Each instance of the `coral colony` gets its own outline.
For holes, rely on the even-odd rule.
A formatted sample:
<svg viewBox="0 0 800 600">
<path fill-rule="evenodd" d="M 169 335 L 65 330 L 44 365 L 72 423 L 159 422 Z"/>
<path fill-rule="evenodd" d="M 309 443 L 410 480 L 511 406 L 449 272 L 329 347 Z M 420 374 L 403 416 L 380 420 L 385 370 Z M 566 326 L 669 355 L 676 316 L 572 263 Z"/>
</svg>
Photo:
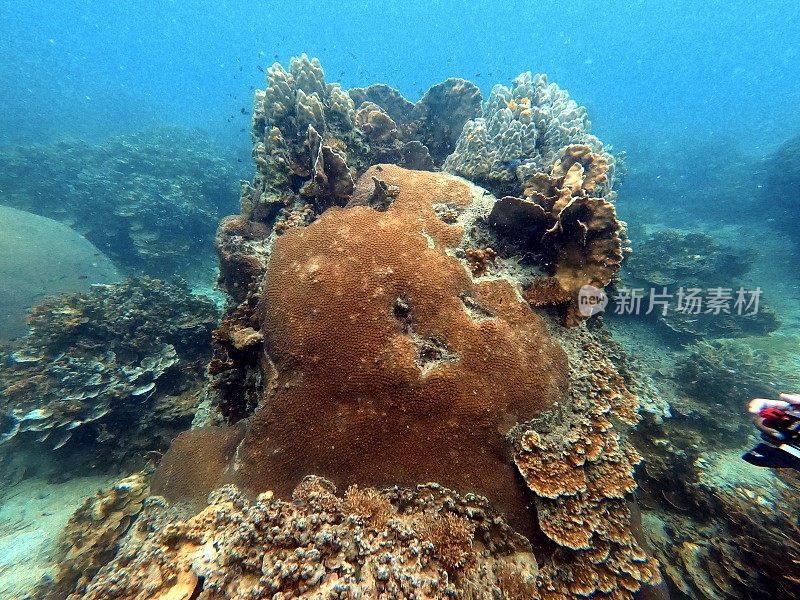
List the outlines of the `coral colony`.
<svg viewBox="0 0 800 600">
<path fill-rule="evenodd" d="M 665 440 L 696 447 L 703 426 L 720 449 L 735 426 L 711 422 L 712 410 L 671 409 L 624 351 L 578 302 L 589 294 L 598 305 L 623 293 L 621 266 L 629 256 L 625 286 L 644 289 L 695 289 L 718 269 L 743 276 L 751 261 L 708 240 L 666 231 L 632 255 L 626 224 L 617 218 L 615 179 L 622 165 L 591 132 L 586 110 L 543 75 L 521 74 L 510 87 L 496 85 L 485 102 L 477 85 L 449 78 L 412 103 L 386 84 L 348 90 L 327 82 L 319 61 L 304 56 L 268 68 L 266 90 L 256 92 L 251 126 L 256 176 L 242 186 L 240 214 L 222 219 L 216 233 L 220 285 L 230 300 L 217 328 L 213 306 L 181 286 L 144 278 L 48 301 L 31 313 L 32 336 L 9 354 L 0 372 L 6 443 L 60 448 L 79 443 L 85 456 L 102 456 L 110 438 L 121 448 L 105 454 L 110 462 L 132 466 L 137 451 L 165 451 L 153 472 L 141 472 L 97 493 L 73 515 L 57 549 L 58 572 L 35 591 L 36 598 L 161 598 L 182 599 L 386 598 L 633 599 L 641 592 L 664 593 L 663 572 L 685 593 L 697 597 L 734 597 L 752 583 L 741 565 L 753 557 L 742 540 L 756 535 L 778 580 L 787 582 L 774 536 L 747 528 L 739 492 L 699 475 L 701 457 Z M 652 308 L 648 318 L 692 343 L 674 366 L 678 396 L 709 388 L 721 397 L 775 374 L 765 356 L 738 343 L 702 341 L 707 332 L 772 331 L 778 323 L 758 299 L 722 316 Z M 636 498 L 645 506 L 648 531 L 672 531 L 676 547 L 654 534 L 646 544 Z M 746 360 L 747 378 L 732 378 L 726 371 Z M 793 505 L 788 501 L 772 518 L 788 520 Z M 670 423 L 685 419 L 683 433 Z M 700 523 L 701 512 L 718 520 Z"/>
</svg>

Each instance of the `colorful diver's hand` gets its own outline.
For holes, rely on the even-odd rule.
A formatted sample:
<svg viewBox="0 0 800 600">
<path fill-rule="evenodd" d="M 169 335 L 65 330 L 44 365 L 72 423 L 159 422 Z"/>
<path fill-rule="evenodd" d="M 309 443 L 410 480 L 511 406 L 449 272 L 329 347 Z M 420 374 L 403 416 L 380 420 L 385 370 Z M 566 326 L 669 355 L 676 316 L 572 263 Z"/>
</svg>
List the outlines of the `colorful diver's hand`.
<svg viewBox="0 0 800 600">
<path fill-rule="evenodd" d="M 754 424 L 761 431 L 767 435 L 776 439 L 781 440 L 785 438 L 784 434 L 768 425 L 774 423 L 782 411 L 800 409 L 800 394 L 791 394 L 781 393 L 779 400 L 756 398 L 752 399 L 748 405 L 748 412 L 754 416 Z"/>
</svg>

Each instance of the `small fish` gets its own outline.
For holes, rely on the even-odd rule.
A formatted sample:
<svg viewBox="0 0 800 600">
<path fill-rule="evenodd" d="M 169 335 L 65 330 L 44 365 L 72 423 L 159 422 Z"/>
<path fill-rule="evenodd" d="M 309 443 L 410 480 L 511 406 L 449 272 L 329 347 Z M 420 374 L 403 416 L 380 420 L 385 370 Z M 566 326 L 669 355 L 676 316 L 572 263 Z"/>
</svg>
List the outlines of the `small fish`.
<svg viewBox="0 0 800 600">
<path fill-rule="evenodd" d="M 79 279 L 83 280 L 88 279 L 88 276 L 86 275 L 82 275 L 78 276 L 78 278 Z"/>
<path fill-rule="evenodd" d="M 248 110 L 244 107 L 243 106 L 240 110 L 241 114 L 244 115 L 248 115 L 250 114 Z"/>
<path fill-rule="evenodd" d="M 259 71 L 263 73 L 265 72 L 262 66 L 258 65 L 256 65 L 256 66 Z"/>
</svg>

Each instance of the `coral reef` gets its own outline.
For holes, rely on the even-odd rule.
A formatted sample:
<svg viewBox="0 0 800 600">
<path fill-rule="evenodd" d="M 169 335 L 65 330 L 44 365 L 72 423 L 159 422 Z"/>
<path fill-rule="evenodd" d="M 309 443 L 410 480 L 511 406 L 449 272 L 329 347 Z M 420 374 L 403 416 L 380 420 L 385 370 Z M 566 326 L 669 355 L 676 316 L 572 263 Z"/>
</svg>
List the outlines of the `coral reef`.
<svg viewBox="0 0 800 600">
<path fill-rule="evenodd" d="M 754 315 L 750 309 L 741 314 L 734 306 L 742 277 L 750 271 L 754 259 L 753 252 L 720 245 L 711 235 L 666 229 L 655 231 L 641 240 L 634 240 L 637 249 L 625 264 L 623 284 L 632 288 L 641 287 L 647 294 L 652 287 L 659 293 L 666 287 L 669 293 L 676 294 L 681 288 L 686 291 L 695 290 L 702 295 L 696 297 L 701 299 L 705 290 L 719 286 L 730 289 L 731 301 L 727 312 L 706 312 L 706 307 L 687 309 L 689 300 L 683 310 L 675 310 L 679 307 L 675 302 L 666 313 L 659 309 L 653 311 L 652 316 L 667 332 L 683 339 L 764 335 L 776 330 L 780 324 L 777 315 L 762 299 Z"/>
<path fill-rule="evenodd" d="M 548 83 L 545 75 L 532 76 L 529 71 L 515 78 L 512 89 L 499 84 L 494 87 L 480 117 L 467 122 L 452 153 L 443 164 L 444 169 L 472 180 L 499 195 L 519 195 L 524 184 L 537 173 L 549 173 L 567 145 L 582 144 L 590 146 L 593 152 L 603 155 L 610 167 L 605 189 L 610 191 L 613 183 L 614 159 L 603 150 L 603 144 L 589 133 L 590 125 L 585 109 L 581 107 L 554 83 Z"/>
<path fill-rule="evenodd" d="M 433 170 L 452 150 L 465 122 L 481 113 L 481 95 L 476 85 L 460 79 L 449 79 L 432 87 L 416 105 L 405 99 L 395 90 L 383 85 L 344 91 L 339 84 L 327 84 L 319 60 L 303 56 L 291 59 L 288 72 L 278 62 L 267 70 L 267 88 L 256 93 L 252 130 L 257 177 L 242 193 L 242 215 L 254 221 L 275 225 L 276 232 L 298 224 L 305 225 L 309 216 L 320 214 L 330 206 L 344 206 L 352 193 L 354 180 L 372 164 L 391 163 L 422 170 Z M 306 213 L 298 221 L 298 213 Z"/>
<path fill-rule="evenodd" d="M 400 191 L 386 212 L 358 206 L 344 210 L 330 209 L 313 224 L 281 235 L 272 252 L 262 294 L 260 331 L 270 363 L 258 404 L 270 407 L 257 413 L 240 449 L 238 481 L 254 493 L 271 489 L 285 497 L 306 473 L 324 475 L 342 488 L 354 483 L 378 486 L 436 481 L 458 490 L 480 492 L 508 511 L 510 521 L 523 529 L 527 520 L 524 495 L 516 484 L 503 435 L 515 422 L 529 418 L 564 396 L 567 386 L 564 354 L 550 340 L 544 324 L 518 297 L 508 283 L 500 279 L 474 283 L 462 262 L 446 252 L 462 243 L 463 228 L 440 221 L 432 205 L 441 199 L 465 211 L 483 191 L 451 175 L 409 171 L 388 164 L 369 170 L 356 186 L 355 197 L 371 194 L 376 176 Z M 174 446 L 165 459 L 167 466 L 187 460 Z"/>
<path fill-rule="evenodd" d="M 751 466 L 740 459 L 741 448 L 714 450 L 720 440 L 731 443 L 731 433 L 718 414 L 716 419 L 698 420 L 683 418 L 665 420 L 661 426 L 650 425 L 636 433 L 635 440 L 645 459 L 638 497 L 643 509 L 643 521 L 650 548 L 664 566 L 665 574 L 676 589 L 692 598 L 725 599 L 747 598 L 760 599 L 797 597 L 800 592 L 797 570 L 800 559 L 797 516 L 800 511 L 796 477 Z"/>
<path fill-rule="evenodd" d="M 30 335 L 4 351 L 0 363 L 0 405 L 3 419 L 2 440 L 7 443 L 32 436 L 56 450 L 69 443 L 80 445 L 81 453 L 71 446 L 72 453 L 100 463 L 121 460 L 147 450 L 163 449 L 174 435 L 189 424 L 200 393 L 208 343 L 218 315 L 212 301 L 191 295 L 185 284 L 165 282 L 144 277 L 110 285 L 94 286 L 89 292 L 50 298 L 33 308 L 29 317 Z"/>
<path fill-rule="evenodd" d="M 70 599 L 165 597 L 185 600 L 189 598 L 319 598 L 440 597 L 524 599 L 534 597 L 537 567 L 528 543 L 518 535 L 481 498 L 460 496 L 438 485 L 428 485 L 409 490 L 349 489 L 342 499 L 331 483 L 319 478 L 307 478 L 296 487 L 290 501 L 276 499 L 271 493 L 263 494 L 251 503 L 231 485 L 211 493 L 208 508 L 189 518 L 167 508 L 156 498 L 151 498 L 114 561 L 105 566 L 81 595 L 79 589 Z"/>
<path fill-rule="evenodd" d="M 120 279 L 116 269 L 109 259 L 85 239 L 69 228 L 53 220 L 5 206 L 0 206 L 0 344 L 28 333 L 25 321 L 28 310 L 44 296 L 89 290 L 90 285 L 98 283 L 112 283 Z"/>
<path fill-rule="evenodd" d="M 505 243 L 505 253 L 533 258 L 551 277 L 537 278 L 531 282 L 526 297 L 533 306 L 565 305 L 565 324 L 573 325 L 583 320 L 578 305 L 578 293 L 585 284 L 602 289 L 614 280 L 623 259 L 622 224 L 617 218 L 614 205 L 597 195 L 609 182 L 609 157 L 595 153 L 585 144 L 564 147 L 549 176 L 539 173 L 527 183 L 524 198 L 507 196 L 495 203 L 487 222 Z"/>
<path fill-rule="evenodd" d="M 638 402 L 597 337 L 585 327 L 562 328 L 523 296 L 536 280 L 570 296 L 579 282 L 604 286 L 613 279 L 622 257 L 622 227 L 611 204 L 614 162 L 588 134 L 585 114 L 557 87 L 522 76 L 504 108 L 534 121 L 536 150 L 514 174 L 517 196 L 503 204 L 542 214 L 536 235 L 491 223 L 498 202 L 491 192 L 450 173 L 432 172 L 469 129 L 458 123 L 479 117 L 480 95 L 468 81 L 446 80 L 414 105 L 385 85 L 349 91 L 326 82 L 318 61 L 304 57 L 269 68 L 267 90 L 257 93 L 253 124 L 256 179 L 242 188 L 242 214 L 222 221 L 217 238 L 222 283 L 234 301 L 213 337 L 214 354 L 209 365 L 215 410 L 201 426 L 177 436 L 151 481 L 155 493 L 113 560 L 86 587 L 85 598 L 155 594 L 178 598 L 311 597 L 629 598 L 660 581 L 658 566 L 636 541 L 630 507 L 638 455 L 622 437 L 638 419 Z"/>
<path fill-rule="evenodd" d="M 775 383 L 777 373 L 768 353 L 752 346 L 747 340 L 729 339 L 702 340 L 689 345 L 677 361 L 675 376 L 680 386 L 689 394 L 700 400 L 719 406 L 723 410 L 739 409 L 750 397 L 773 397 L 779 392 Z"/>
<path fill-rule="evenodd" d="M 654 231 L 641 240 L 636 240 L 637 249 L 626 264 L 626 269 L 634 279 L 656 286 L 666 286 L 683 285 L 687 287 L 706 287 L 721 276 L 735 280 L 750 271 L 754 257 L 752 252 L 742 251 L 721 245 L 711 236 L 703 233 L 687 232 L 671 229 L 663 229 Z"/>
<path fill-rule="evenodd" d="M 63 141 L 52 144 L 6 149 L 0 153 L 0 187 L 4 204 L 57 220 L 75 229 L 107 255 L 126 273 L 164 277 L 177 275 L 207 279 L 214 266 L 211 245 L 218 219 L 236 208 L 237 176 L 232 167 L 216 154 L 210 141 L 197 132 L 165 127 L 136 134 L 114 137 L 98 145 L 75 141 Z"/>
<path fill-rule="evenodd" d="M 60 600 L 67 597 L 72 593 L 81 594 L 90 580 L 113 558 L 123 537 L 142 509 L 146 498 L 149 494 L 148 477 L 146 473 L 140 472 L 117 482 L 107 489 L 101 490 L 91 497 L 74 513 L 62 534 L 55 552 L 54 562 L 59 566 L 54 578 L 42 581 L 32 595 L 38 600 Z"/>
<path fill-rule="evenodd" d="M 758 433 L 744 407 L 752 396 L 774 397 L 779 390 L 796 389 L 799 382 L 791 362 L 796 353 L 796 339 L 776 336 L 698 341 L 679 351 L 665 353 L 663 338 L 647 321 L 636 326 L 648 333 L 647 343 L 625 339 L 632 355 L 645 357 L 647 362 L 633 361 L 618 349 L 626 378 L 650 378 L 642 369 L 651 370 L 662 401 L 669 403 L 669 411 L 661 417 L 648 413 L 629 438 L 644 459 L 637 469 L 637 499 L 642 511 L 643 529 L 651 552 L 662 564 L 674 598 L 795 598 L 800 590 L 796 576 L 800 547 L 797 542 L 798 480 L 788 474 L 755 467 L 740 459 L 742 452 L 756 443 Z M 608 321 L 615 332 L 629 328 L 630 322 Z M 660 363 L 648 354 L 656 352 Z"/>
</svg>

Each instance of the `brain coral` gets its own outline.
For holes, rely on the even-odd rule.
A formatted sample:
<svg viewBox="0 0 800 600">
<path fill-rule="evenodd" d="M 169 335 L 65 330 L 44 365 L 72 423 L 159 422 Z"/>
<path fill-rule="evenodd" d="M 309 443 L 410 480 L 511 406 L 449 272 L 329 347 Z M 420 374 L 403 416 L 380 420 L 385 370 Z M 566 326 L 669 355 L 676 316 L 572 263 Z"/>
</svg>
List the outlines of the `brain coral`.
<svg viewBox="0 0 800 600">
<path fill-rule="evenodd" d="M 342 488 L 355 483 L 375 486 L 435 481 L 460 491 L 481 492 L 506 511 L 513 524 L 524 531 L 530 528 L 524 486 L 515 470 L 504 434 L 517 422 L 531 418 L 565 396 L 568 386 L 566 357 L 539 318 L 505 279 L 484 277 L 474 281 L 466 265 L 452 255 L 464 233 L 462 227 L 441 221 L 433 206 L 442 203 L 463 211 L 484 193 L 467 182 L 447 174 L 409 171 L 389 164 L 369 169 L 355 189 L 355 197 L 370 195 L 374 177 L 398 189 L 387 211 L 367 207 L 331 208 L 309 227 L 291 230 L 279 238 L 272 253 L 262 294 L 263 336 L 273 371 L 261 402 L 238 453 L 237 482 L 255 493 L 269 489 L 285 497 L 308 474 L 324 475 Z M 175 469 L 181 458 L 171 452 L 161 469 Z"/>
</svg>

